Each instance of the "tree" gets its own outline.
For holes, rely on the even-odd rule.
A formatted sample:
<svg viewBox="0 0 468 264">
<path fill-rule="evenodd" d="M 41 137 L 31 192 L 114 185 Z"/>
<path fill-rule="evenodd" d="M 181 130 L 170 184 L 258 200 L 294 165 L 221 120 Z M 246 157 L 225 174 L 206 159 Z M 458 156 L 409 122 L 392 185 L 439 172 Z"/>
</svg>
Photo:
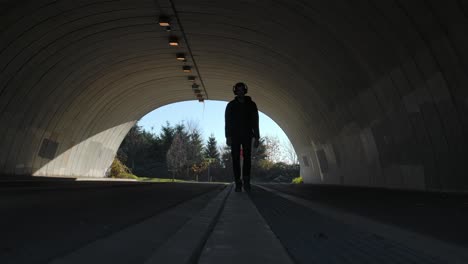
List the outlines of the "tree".
<svg viewBox="0 0 468 264">
<path fill-rule="evenodd" d="M 195 163 L 200 163 L 203 159 L 203 143 L 201 137 L 201 133 L 199 129 L 197 128 L 193 128 L 189 133 L 189 144 L 187 145 L 188 149 L 189 157 L 189 161 L 194 164 Z"/>
<path fill-rule="evenodd" d="M 176 125 L 175 124 L 174 130 L 175 134 L 179 134 L 184 140 L 187 140 L 189 136 L 189 133 L 188 133 L 184 124 L 183 121 Z"/>
<path fill-rule="evenodd" d="M 198 163 L 193 164 L 191 167 L 192 172 L 194 173 L 196 177 L 196 181 L 199 181 L 199 176 L 205 171 L 206 171 L 209 165 L 209 162 L 205 160 L 202 161 Z"/>
<path fill-rule="evenodd" d="M 291 142 L 289 140 L 287 143 L 283 145 L 286 153 L 286 156 L 290 164 L 299 164 L 298 156 L 297 155 Z"/>
<path fill-rule="evenodd" d="M 202 130 L 199 125 L 198 121 L 192 120 L 190 120 L 185 122 L 185 128 L 188 133 L 188 134 L 192 134 L 196 132 L 199 132 L 197 133 L 202 134 Z"/>
<path fill-rule="evenodd" d="M 212 163 L 212 166 L 219 166 L 221 162 L 220 159 L 220 154 L 218 150 L 217 142 L 215 137 L 214 134 L 211 134 L 204 149 L 204 151 L 203 153 L 205 158 L 209 158 L 214 159 L 216 160 Z"/>
<path fill-rule="evenodd" d="M 231 182 L 234 180 L 233 169 L 231 152 L 231 148 L 229 146 L 225 145 L 222 147 L 221 158 L 221 164 L 224 170 L 224 173 L 222 178 L 220 179 L 223 181 Z"/>
<path fill-rule="evenodd" d="M 265 150 L 266 154 L 269 161 L 275 163 L 281 161 L 282 157 L 282 153 L 280 143 L 278 138 L 274 136 L 267 136 L 264 138 Z"/>
<path fill-rule="evenodd" d="M 258 148 L 254 149 L 252 149 L 252 164 L 257 163 L 258 163 L 263 160 L 267 160 L 268 156 L 267 151 L 267 147 L 265 143 L 265 138 L 263 137 L 259 139 L 259 144 Z"/>
<path fill-rule="evenodd" d="M 122 143 L 120 147 L 121 150 L 118 153 L 118 157 L 121 157 L 132 170 L 133 172 L 136 168 L 136 164 L 143 159 L 141 158 L 147 150 L 149 146 L 152 136 L 148 133 L 144 133 L 141 127 L 136 123 L 129 131 Z"/>
<path fill-rule="evenodd" d="M 171 148 L 177 149 L 177 155 L 175 156 L 180 156 L 182 152 L 184 153 L 183 160 L 185 162 L 179 161 L 175 162 L 177 163 L 176 169 L 174 166 L 174 160 L 170 161 L 167 163 L 171 170 L 175 170 L 179 173 L 185 170 L 185 178 L 190 180 L 190 171 L 194 174 L 199 173 L 200 168 L 203 168 L 200 163 L 203 162 L 203 157 L 202 153 L 203 149 L 203 143 L 201 137 L 201 132 L 196 122 L 192 121 L 186 125 L 183 121 L 171 128 L 169 124 L 165 127 L 168 135 L 171 131 L 176 135 L 172 143 Z M 168 157 L 175 157 L 172 151 L 170 156 L 169 154 Z M 176 143 L 175 140 L 176 136 L 178 138 Z"/>
<path fill-rule="evenodd" d="M 178 132 L 175 136 L 170 148 L 168 152 L 167 153 L 167 161 L 168 167 L 169 169 L 177 174 L 179 174 L 187 163 L 187 155 L 181 133 L 180 135 Z"/>
<path fill-rule="evenodd" d="M 171 146 L 175 135 L 175 129 L 171 126 L 169 122 L 167 120 L 166 125 L 161 127 L 161 133 L 159 137 L 161 141 L 162 150 L 165 155 Z"/>
<path fill-rule="evenodd" d="M 197 182 L 199 177 L 206 169 L 207 165 L 203 158 L 203 144 L 200 130 L 197 123 L 192 122 L 187 125 L 187 129 L 189 134 L 189 141 L 187 145 L 188 159 L 188 165 L 192 173 L 196 176 Z"/>
<path fill-rule="evenodd" d="M 252 157 L 251 176 L 253 176 L 251 180 L 257 182 L 264 182 L 265 180 L 268 176 L 268 169 L 269 169 L 273 166 L 273 162 L 272 162 L 268 160 L 267 149 L 265 143 L 265 137 L 264 139 L 263 137 L 259 139 L 259 144 L 258 148 L 252 150 Z"/>
</svg>

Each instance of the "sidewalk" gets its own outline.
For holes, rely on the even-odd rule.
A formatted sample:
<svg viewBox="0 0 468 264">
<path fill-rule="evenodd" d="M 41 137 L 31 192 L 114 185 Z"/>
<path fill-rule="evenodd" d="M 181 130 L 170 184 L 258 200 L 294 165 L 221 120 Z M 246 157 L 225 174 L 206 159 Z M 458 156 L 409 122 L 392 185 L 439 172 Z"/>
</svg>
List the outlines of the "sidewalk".
<svg viewBox="0 0 468 264">
<path fill-rule="evenodd" d="M 293 263 L 286 251 L 268 225 L 260 214 L 247 193 L 243 192 L 240 193 L 232 192 L 229 196 L 221 216 L 216 225 L 204 248 L 198 263 L 203 264 L 211 264 L 226 263 L 224 264 L 255 263 L 284 264 Z"/>
</svg>

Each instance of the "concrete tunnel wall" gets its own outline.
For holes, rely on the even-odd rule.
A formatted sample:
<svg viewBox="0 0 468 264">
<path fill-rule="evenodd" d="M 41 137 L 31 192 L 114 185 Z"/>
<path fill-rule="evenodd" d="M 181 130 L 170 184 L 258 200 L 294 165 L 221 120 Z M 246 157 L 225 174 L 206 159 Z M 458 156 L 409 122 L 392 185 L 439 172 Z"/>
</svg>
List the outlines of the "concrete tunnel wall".
<svg viewBox="0 0 468 264">
<path fill-rule="evenodd" d="M 193 51 L 186 64 L 199 67 L 194 74 L 203 79 L 202 87 L 205 100 L 232 100 L 231 86 L 238 81 L 245 81 L 260 110 L 272 117 L 282 128 L 291 140 L 298 154 L 305 182 L 430 190 L 468 190 L 468 182 L 465 167 L 467 156 L 468 100 L 467 75 L 468 53 L 468 3 L 451 1 L 343 1 L 339 0 L 201 1 L 190 0 L 54 1 L 49 0 L 21 1 L 6 0 L 0 2 L 0 172 L 5 175 L 79 176 L 102 177 L 110 164 L 124 136 L 137 120 L 153 109 L 174 102 L 196 99 L 181 67 L 182 63 L 175 60 L 175 53 Z M 169 33 L 157 24 L 159 14 L 171 15 L 173 31 Z M 169 47 L 168 40 L 169 34 L 178 35 L 181 47 Z"/>
</svg>

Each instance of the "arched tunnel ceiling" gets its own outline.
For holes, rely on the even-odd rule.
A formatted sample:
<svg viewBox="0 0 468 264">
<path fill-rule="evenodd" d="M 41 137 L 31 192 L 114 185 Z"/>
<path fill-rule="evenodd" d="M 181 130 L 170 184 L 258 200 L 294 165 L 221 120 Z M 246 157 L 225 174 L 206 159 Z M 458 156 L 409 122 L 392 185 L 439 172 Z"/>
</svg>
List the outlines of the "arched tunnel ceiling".
<svg viewBox="0 0 468 264">
<path fill-rule="evenodd" d="M 187 65 L 193 66 L 205 99 L 229 101 L 233 98 L 231 87 L 237 81 L 245 81 L 260 110 L 272 117 L 285 131 L 293 143 L 301 161 L 301 172 L 306 182 L 439 190 L 468 189 L 468 182 L 463 165 L 467 155 L 467 63 L 468 55 L 467 4 L 463 2 L 419 1 L 266 0 L 260 1 L 185 0 L 59 1 L 36 0 L 32 1 L 1 1 L 0 76 L 0 171 L 4 174 L 28 174 L 50 176 L 103 176 L 124 136 L 134 122 L 153 109 L 174 102 L 196 99 L 182 67 L 183 63 L 174 59 L 177 52 L 187 53 Z M 157 20 L 161 14 L 171 17 L 171 33 L 158 25 Z M 168 38 L 172 35 L 179 37 L 180 47 L 169 47 Z"/>
</svg>

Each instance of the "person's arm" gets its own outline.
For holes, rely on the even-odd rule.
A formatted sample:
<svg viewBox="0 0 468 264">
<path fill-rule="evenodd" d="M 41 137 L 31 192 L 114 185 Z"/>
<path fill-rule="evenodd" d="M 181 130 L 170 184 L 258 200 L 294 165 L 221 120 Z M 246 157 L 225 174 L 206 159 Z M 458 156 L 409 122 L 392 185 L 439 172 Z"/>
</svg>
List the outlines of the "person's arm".
<svg viewBox="0 0 468 264">
<path fill-rule="evenodd" d="M 228 104 L 225 111 L 225 134 L 227 145 L 230 146 L 232 134 L 232 106 L 229 102 Z"/>
<path fill-rule="evenodd" d="M 252 120 L 253 124 L 252 125 L 253 130 L 254 138 L 258 141 L 260 137 L 259 128 L 259 116 L 257 106 L 252 100 L 253 105 L 253 109 L 252 114 L 253 115 Z"/>
</svg>

